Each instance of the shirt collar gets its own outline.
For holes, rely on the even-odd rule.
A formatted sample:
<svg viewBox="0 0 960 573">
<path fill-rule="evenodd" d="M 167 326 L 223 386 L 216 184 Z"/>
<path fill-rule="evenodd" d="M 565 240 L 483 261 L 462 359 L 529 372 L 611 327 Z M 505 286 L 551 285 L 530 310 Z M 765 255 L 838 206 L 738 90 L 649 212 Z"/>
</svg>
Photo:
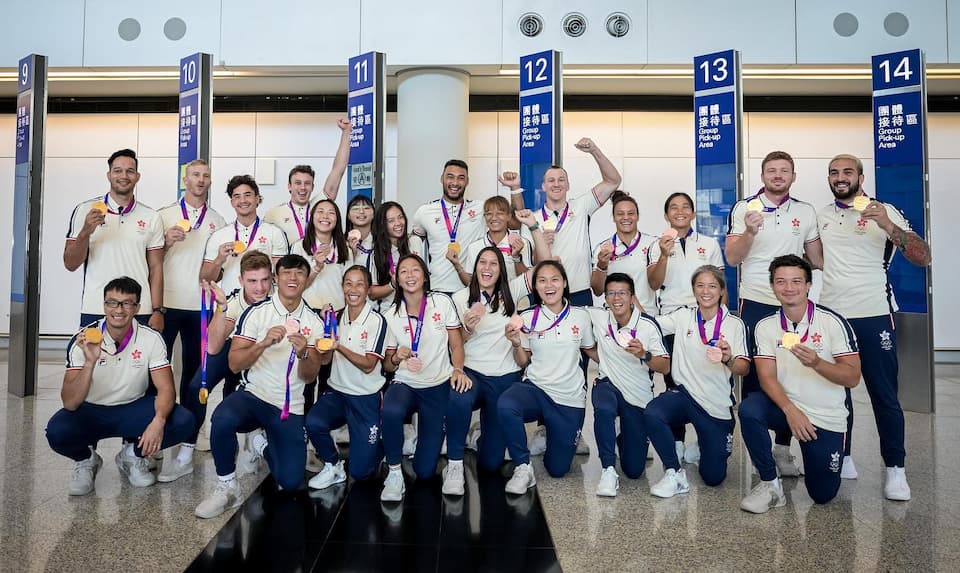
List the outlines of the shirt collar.
<svg viewBox="0 0 960 573">
<path fill-rule="evenodd" d="M 296 318 L 300 318 L 302 316 L 305 306 L 302 297 L 296 309 L 291 312 L 286 309 L 278 296 L 273 296 L 271 299 L 273 307 L 278 314 L 285 317 L 288 316 Z"/>
</svg>

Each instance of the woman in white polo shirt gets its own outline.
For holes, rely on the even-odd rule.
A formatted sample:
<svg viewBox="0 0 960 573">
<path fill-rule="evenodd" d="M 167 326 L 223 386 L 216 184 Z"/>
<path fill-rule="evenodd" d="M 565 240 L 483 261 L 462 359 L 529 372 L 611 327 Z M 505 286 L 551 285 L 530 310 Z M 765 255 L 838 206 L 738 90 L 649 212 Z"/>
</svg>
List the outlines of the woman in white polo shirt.
<svg viewBox="0 0 960 573">
<path fill-rule="evenodd" d="M 488 246 L 481 249 L 471 270 L 472 276 L 468 287 L 456 292 L 452 298 L 462 320 L 465 339 L 465 372 L 475 384 L 465 393 L 451 392 L 446 418 L 448 464 L 444 475 L 443 494 L 464 495 L 463 462 L 464 449 L 473 409 L 480 409 L 480 438 L 478 448 L 478 466 L 484 470 L 495 471 L 503 461 L 505 444 L 497 414 L 497 402 L 504 391 L 521 380 L 521 370 L 513 356 L 510 341 L 504 337 L 505 330 L 516 309 L 510 291 L 504 256 L 497 246 Z"/>
<path fill-rule="evenodd" d="M 543 418 L 547 438 L 544 465 L 551 477 L 563 477 L 569 470 L 579 440 L 585 413 L 586 395 L 580 362 L 582 350 L 591 350 L 595 344 L 589 316 L 583 308 L 571 306 L 569 299 L 570 292 L 566 272 L 558 261 L 543 261 L 537 265 L 533 273 L 534 305 L 520 315 L 522 321 L 511 322 L 505 332 L 513 347 L 513 356 L 519 366 L 526 368 L 524 382 L 513 385 L 503 393 L 498 403 L 498 412 L 510 455 L 516 464 L 513 475 L 505 487 L 507 493 L 522 494 L 537 483 L 529 462 L 530 454 L 527 444 L 525 423 Z"/>
<path fill-rule="evenodd" d="M 321 363 L 333 365 L 327 386 L 304 421 L 308 436 L 325 465 L 308 483 L 310 488 L 323 489 L 346 480 L 346 473 L 330 432 L 346 423 L 350 436 L 349 473 L 356 480 L 367 479 L 374 474 L 382 457 L 379 435 L 381 392 L 384 382 L 380 367 L 384 353 L 387 330 L 385 320 L 373 308 L 367 297 L 370 283 L 370 273 L 364 266 L 354 265 L 345 272 L 342 283 L 346 306 L 338 318 L 335 341 L 330 351 L 321 352 Z"/>
<path fill-rule="evenodd" d="M 715 486 L 724 481 L 727 471 L 727 459 L 731 452 L 735 421 L 731 410 L 734 403 L 732 375 L 745 375 L 749 368 L 750 360 L 746 345 L 746 331 L 742 320 L 730 314 L 721 301 L 725 286 L 725 275 L 719 267 L 704 264 L 694 272 L 691 281 L 697 304 L 697 308 L 681 307 L 670 314 L 656 317 L 664 335 L 676 334 L 671 360 L 676 385 L 648 403 L 644 415 L 647 433 L 662 462 L 665 472 L 663 478 L 649 489 L 652 495 L 665 498 L 689 491 L 689 485 L 676 451 L 672 428 L 693 423 L 700 445 L 699 473 L 706 485 Z"/>
<path fill-rule="evenodd" d="M 347 236 L 347 243 L 351 250 L 354 263 L 369 267 L 369 259 L 373 251 L 372 223 L 374 218 L 375 208 L 370 198 L 359 193 L 348 202 L 345 229 Z"/>
<path fill-rule="evenodd" d="M 409 254 L 422 255 L 422 239 L 414 235 L 409 235 L 408 221 L 403 208 L 399 203 L 389 201 L 381 204 L 375 214 L 371 234 L 373 238 L 373 252 L 369 260 L 368 268 L 371 272 L 372 280 L 369 297 L 377 306 L 383 311 L 394 299 L 394 280 L 399 259 Z"/>
<path fill-rule="evenodd" d="M 450 297 L 444 294 L 431 292 L 429 271 L 425 262 L 417 255 L 409 254 L 400 258 L 397 264 L 395 280 L 398 289 L 393 305 L 383 312 L 389 329 L 384 367 L 387 371 L 396 373 L 384 396 L 382 412 L 382 437 L 389 470 L 381 495 L 381 501 L 401 501 L 406 490 L 400 465 L 404 438 L 403 420 L 414 411 L 419 415 L 418 439 L 412 466 L 418 478 L 425 479 L 434 476 L 444 436 L 443 425 L 451 388 L 458 393 L 469 390 L 473 383 L 463 370 L 464 360 L 463 341 L 458 314 Z"/>
</svg>

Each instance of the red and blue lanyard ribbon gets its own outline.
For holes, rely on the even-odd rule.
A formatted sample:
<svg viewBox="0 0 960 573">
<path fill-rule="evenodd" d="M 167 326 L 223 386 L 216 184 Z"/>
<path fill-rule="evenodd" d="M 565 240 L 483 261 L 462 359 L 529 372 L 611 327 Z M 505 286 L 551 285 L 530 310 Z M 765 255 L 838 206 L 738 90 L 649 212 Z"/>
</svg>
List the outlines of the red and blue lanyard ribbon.
<svg viewBox="0 0 960 573">
<path fill-rule="evenodd" d="M 723 312 L 722 308 L 718 307 L 715 319 L 714 329 L 712 337 L 709 340 L 706 336 L 705 323 L 699 307 L 696 312 L 696 318 L 701 341 L 704 345 L 711 346 L 716 346 L 720 336 L 721 326 L 723 318 Z"/>
<path fill-rule="evenodd" d="M 442 213 L 449 238 L 451 243 L 455 243 L 460 222 L 464 207 L 464 202 L 461 202 L 459 208 L 455 221 L 451 224 L 450 216 L 449 215 L 446 204 L 441 197 L 440 201 Z"/>
</svg>

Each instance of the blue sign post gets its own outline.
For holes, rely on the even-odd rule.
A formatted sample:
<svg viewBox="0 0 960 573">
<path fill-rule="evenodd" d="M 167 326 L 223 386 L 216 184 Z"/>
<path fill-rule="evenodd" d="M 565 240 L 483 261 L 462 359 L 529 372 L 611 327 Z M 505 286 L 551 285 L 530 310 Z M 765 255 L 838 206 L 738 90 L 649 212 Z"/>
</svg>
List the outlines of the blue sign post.
<svg viewBox="0 0 960 573">
<path fill-rule="evenodd" d="M 519 152 L 521 184 L 524 190 L 523 196 L 525 207 L 539 210 L 545 200 L 541 185 L 544 173 L 552 165 L 560 165 L 562 160 L 561 138 L 562 118 L 562 65 L 560 52 L 551 50 L 520 57 L 520 90 L 519 95 L 520 117 L 520 147 Z"/>
<path fill-rule="evenodd" d="M 186 190 L 183 183 L 186 167 L 192 160 L 201 159 L 209 162 L 212 125 L 212 55 L 203 53 L 195 53 L 180 60 L 179 77 L 178 166 L 178 197 L 182 197 Z"/>
<path fill-rule="evenodd" d="M 740 56 L 738 51 L 730 50 L 694 57 L 695 90 L 694 95 L 696 192 L 697 231 L 715 238 L 724 246 L 729 213 L 736 201 L 742 197 L 743 168 L 742 159 L 742 93 Z M 736 267 L 727 267 L 728 302 L 731 309 L 736 309 L 738 286 Z"/>
<path fill-rule="evenodd" d="M 349 59 L 348 66 L 348 113 L 352 126 L 350 145 L 348 191 L 348 201 L 358 194 L 367 195 L 377 206 L 383 201 L 384 173 L 383 149 L 386 103 L 386 81 L 385 54 L 378 52 L 369 52 Z"/>
<path fill-rule="evenodd" d="M 901 211 L 919 235 L 926 238 L 928 218 L 928 155 L 926 137 L 926 119 L 927 113 L 924 57 L 920 49 L 872 56 L 873 102 L 873 119 L 876 190 L 878 200 L 894 205 Z M 915 266 L 896 253 L 888 272 L 888 278 L 900 310 L 896 317 L 900 371 L 910 376 L 901 376 L 900 397 L 903 407 L 911 411 L 932 412 L 934 407 L 932 316 L 929 311 L 932 306 L 932 280 L 929 268 Z"/>
<path fill-rule="evenodd" d="M 39 331 L 42 210 L 44 140 L 47 108 L 47 56 L 31 55 L 18 62 L 16 126 L 15 133 L 15 174 L 13 207 L 10 318 L 10 339 L 8 373 L 8 392 L 22 397 L 35 394 L 37 378 L 37 356 Z"/>
</svg>

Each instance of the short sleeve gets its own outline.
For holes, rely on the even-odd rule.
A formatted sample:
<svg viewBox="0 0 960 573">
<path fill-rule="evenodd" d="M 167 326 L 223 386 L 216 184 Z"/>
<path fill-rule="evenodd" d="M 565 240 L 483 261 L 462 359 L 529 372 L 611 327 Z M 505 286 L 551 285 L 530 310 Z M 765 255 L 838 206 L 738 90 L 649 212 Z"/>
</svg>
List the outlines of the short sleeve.
<svg viewBox="0 0 960 573">
<path fill-rule="evenodd" d="M 277 226 L 272 226 L 271 233 L 272 234 L 271 241 L 271 257 L 275 258 L 284 256 L 289 253 L 289 246 L 287 242 L 286 235 Z"/>
<path fill-rule="evenodd" d="M 472 275 L 474 271 L 476 261 L 479 252 L 483 247 L 482 241 L 474 241 L 467 246 L 463 253 L 463 256 L 461 262 L 463 269 L 468 273 Z"/>
<path fill-rule="evenodd" d="M 204 254 L 204 261 L 209 262 L 215 261 L 217 257 L 221 240 L 220 238 L 222 234 L 218 232 L 215 232 L 208 237 Z"/>
<path fill-rule="evenodd" d="M 653 320 L 642 320 L 639 324 L 643 329 L 641 341 L 642 341 L 646 350 L 650 352 L 652 356 L 668 356 L 669 352 L 666 350 L 660 330 Z"/>
<path fill-rule="evenodd" d="M 365 325 L 365 332 L 367 336 L 364 349 L 367 354 L 373 354 L 382 359 L 386 348 L 386 336 L 387 332 L 385 319 L 380 315 L 372 311 Z"/>
<path fill-rule="evenodd" d="M 854 333 L 848 322 L 840 316 L 832 315 L 829 322 L 830 326 L 830 337 L 831 345 L 830 352 L 834 357 L 838 357 L 852 355 L 858 353 L 857 341 Z M 883 333 L 880 334 L 882 340 Z"/>
<path fill-rule="evenodd" d="M 165 343 L 159 333 L 154 332 L 150 332 L 152 341 L 148 358 L 148 367 L 151 371 L 166 367 L 170 365 L 167 355 L 167 351 Z"/>
<path fill-rule="evenodd" d="M 581 342 L 580 344 L 581 348 L 589 348 L 596 345 L 596 341 L 594 336 L 592 322 L 589 314 L 585 311 L 578 313 L 578 320 L 580 321 L 581 335 Z"/>
<path fill-rule="evenodd" d="M 164 231 L 162 218 L 157 212 L 155 217 L 154 217 L 150 226 L 150 233 L 147 246 L 147 250 L 163 249 L 165 243 L 164 236 Z"/>
<path fill-rule="evenodd" d="M 755 357 L 768 358 L 775 358 L 779 334 L 773 328 L 775 323 L 770 319 L 764 319 L 759 322 L 756 327 L 755 338 L 756 347 L 755 352 Z"/>
<path fill-rule="evenodd" d="M 255 318 L 254 311 L 257 307 L 250 306 L 244 311 L 237 323 L 237 328 L 234 335 L 243 338 L 256 342 L 258 339 L 258 325 L 255 324 Z"/>
<path fill-rule="evenodd" d="M 676 331 L 676 325 L 679 311 L 675 311 L 675 312 L 664 315 L 657 316 L 655 319 L 659 325 L 663 334 L 666 335 L 673 335 Z"/>
<path fill-rule="evenodd" d="M 75 334 L 68 344 L 68 349 L 66 355 L 66 362 L 65 366 L 67 370 L 75 369 L 79 369 L 83 367 L 85 363 L 85 357 L 82 349 L 77 341 L 80 334 Z"/>
<path fill-rule="evenodd" d="M 75 207 L 71 215 L 66 237 L 69 240 L 73 240 L 77 239 L 84 223 L 85 218 L 90 209 L 84 209 L 86 203 L 82 203 Z"/>
<path fill-rule="evenodd" d="M 661 255 L 661 249 L 658 241 L 654 241 L 654 243 L 649 247 L 647 257 L 647 265 L 652 266 L 658 263 L 660 259 Z"/>
<path fill-rule="evenodd" d="M 424 243 L 421 237 L 416 235 L 411 235 L 408 239 L 408 245 L 410 253 L 418 255 L 420 258 L 425 260 Z"/>
<path fill-rule="evenodd" d="M 900 210 L 894 206 L 889 204 L 884 204 L 888 216 L 892 223 L 893 223 L 905 231 L 911 231 L 912 229 L 908 220 L 904 216 Z"/>
<path fill-rule="evenodd" d="M 725 268 L 725 264 L 722 253 L 720 248 L 719 243 L 714 240 L 712 243 L 711 253 L 709 261 L 709 264 L 713 265 L 721 269 Z"/>
<path fill-rule="evenodd" d="M 427 205 L 423 205 L 418 208 L 413 217 L 411 232 L 420 237 L 426 237 L 426 231 L 422 221 L 424 216 L 424 211 L 427 207 Z"/>
<path fill-rule="evenodd" d="M 746 201 L 742 200 L 737 202 L 731 210 L 728 217 L 728 226 L 727 235 L 741 235 L 746 231 L 745 219 Z"/>
<path fill-rule="evenodd" d="M 384 327 L 386 331 L 385 341 L 385 345 L 386 349 L 394 349 L 398 348 L 398 342 L 392 328 L 389 328 L 389 324 L 386 318 L 384 318 Z M 392 308 L 387 312 L 393 312 Z"/>
<path fill-rule="evenodd" d="M 460 328 L 461 324 L 459 315 L 450 297 L 445 295 L 440 295 L 435 298 L 439 304 L 437 306 L 441 307 L 445 321 L 445 327 L 448 329 L 455 329 Z"/>
<path fill-rule="evenodd" d="M 731 348 L 731 354 L 735 357 L 741 357 L 749 359 L 750 355 L 749 351 L 747 347 L 745 325 L 741 320 L 731 320 L 731 329 L 723 334 Z"/>
<path fill-rule="evenodd" d="M 809 209 L 811 220 L 807 228 L 807 231 L 804 240 L 805 243 L 820 239 L 817 214 L 815 209 L 810 205 L 804 205 Z"/>
</svg>

